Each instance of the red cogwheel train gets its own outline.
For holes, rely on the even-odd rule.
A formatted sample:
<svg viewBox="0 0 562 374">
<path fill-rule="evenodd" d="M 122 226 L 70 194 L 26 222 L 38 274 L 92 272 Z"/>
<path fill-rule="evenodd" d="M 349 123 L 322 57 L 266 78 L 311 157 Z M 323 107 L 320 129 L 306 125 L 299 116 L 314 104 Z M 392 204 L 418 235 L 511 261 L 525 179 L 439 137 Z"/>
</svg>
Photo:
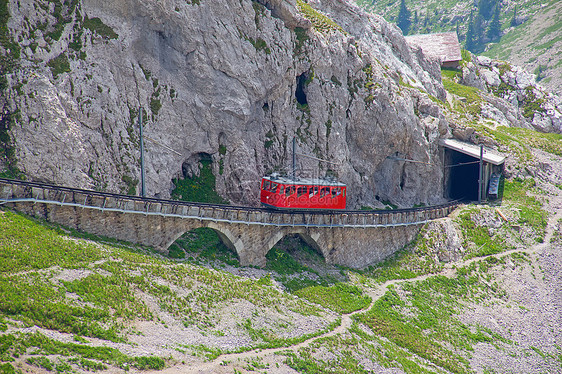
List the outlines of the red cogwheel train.
<svg viewBox="0 0 562 374">
<path fill-rule="evenodd" d="M 346 205 L 346 185 L 342 183 L 330 180 L 322 179 L 307 179 L 283 177 L 274 174 L 262 178 L 260 199 L 263 206 L 286 210 L 292 209 L 319 210 L 338 210 L 345 209 Z"/>
</svg>

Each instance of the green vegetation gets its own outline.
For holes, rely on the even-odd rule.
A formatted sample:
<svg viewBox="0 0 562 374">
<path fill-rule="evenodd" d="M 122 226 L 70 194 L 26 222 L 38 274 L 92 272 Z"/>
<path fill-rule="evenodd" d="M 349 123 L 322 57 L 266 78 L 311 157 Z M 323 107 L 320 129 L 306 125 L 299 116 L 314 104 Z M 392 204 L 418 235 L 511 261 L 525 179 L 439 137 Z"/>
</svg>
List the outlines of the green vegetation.
<svg viewBox="0 0 562 374">
<path fill-rule="evenodd" d="M 471 211 L 464 211 L 460 216 L 459 214 L 457 221 L 461 229 L 464 239 L 464 245 L 468 247 L 473 244 L 477 247 L 468 254 L 468 258 L 473 257 L 479 257 L 486 256 L 503 252 L 509 249 L 513 249 L 513 246 L 508 245 L 503 237 L 496 235 L 492 235 L 489 231 L 487 227 L 478 225 L 472 220 Z"/>
<path fill-rule="evenodd" d="M 363 275 L 376 283 L 383 283 L 390 280 L 399 279 L 410 279 L 421 275 L 437 273 L 442 270 L 444 265 L 436 258 L 435 247 L 439 238 L 439 234 L 422 230 L 418 235 L 415 241 L 384 261 L 369 267 L 363 271 Z"/>
<path fill-rule="evenodd" d="M 458 69 L 454 68 L 441 68 L 441 74 L 443 79 L 447 79 L 451 81 L 455 82 L 459 81 L 457 80 L 462 77 L 462 71 Z"/>
<path fill-rule="evenodd" d="M 372 65 L 368 63 L 362 70 L 366 76 L 366 80 L 364 86 L 370 94 L 366 96 L 364 100 L 366 105 L 370 106 L 374 100 L 376 91 L 381 87 L 381 84 L 377 82 L 374 82 L 375 76 Z M 401 82 L 401 76 L 400 79 Z"/>
<path fill-rule="evenodd" d="M 5 48 L 2 57 L 0 60 L 0 91 L 2 91 L 8 87 L 6 75 L 12 72 L 18 63 L 20 56 L 21 48 L 17 41 L 13 40 L 7 25 L 10 15 L 8 6 L 9 2 L 8 0 L 0 0 L 0 45 Z"/>
<path fill-rule="evenodd" d="M 90 30 L 93 33 L 95 33 L 100 36 L 105 40 L 117 39 L 119 35 L 115 33 L 113 29 L 105 24 L 98 18 L 90 18 L 85 17 L 83 23 L 83 27 Z"/>
<path fill-rule="evenodd" d="M 511 341 L 483 326 L 465 324 L 457 317 L 467 303 L 495 303 L 505 301 L 506 293 L 491 279 L 490 272 L 502 270 L 507 261 L 490 258 L 460 269 L 454 278 L 436 276 L 419 281 L 391 286 L 384 296 L 376 301 L 370 310 L 353 316 L 354 323 L 348 333 L 322 338 L 295 352 L 282 352 L 287 358 L 284 362 L 297 371 L 317 373 L 371 373 L 361 362 L 373 361 L 385 368 L 401 368 L 407 373 L 438 373 L 444 370 L 455 373 L 468 373 L 472 371 L 466 356 L 461 351 L 469 355 L 476 343 L 489 343 L 497 347 L 514 345 Z M 520 264 L 525 263 L 529 260 L 512 255 L 510 260 Z M 428 367 L 427 361 L 433 364 Z"/>
<path fill-rule="evenodd" d="M 534 197 L 530 196 L 527 192 L 535 186 L 535 181 L 531 179 L 522 180 L 517 178 L 512 181 L 505 182 L 504 199 L 509 201 L 514 206 L 520 209 L 518 223 L 532 229 L 534 233 L 536 242 L 542 242 L 544 239 L 547 222 L 547 212 L 542 209 L 542 203 Z"/>
<path fill-rule="evenodd" d="M 400 286 L 400 293 L 393 287 L 381 298 L 377 300 L 368 312 L 353 316 L 354 320 L 369 327 L 374 334 L 385 337 L 399 346 L 413 352 L 440 367 L 455 373 L 463 373 L 471 371 L 467 360 L 453 351 L 450 347 L 460 348 L 471 351 L 471 346 L 479 342 L 506 341 L 503 338 L 480 326 L 468 326 L 460 322 L 455 316 L 455 312 L 460 311 L 464 302 L 479 302 L 492 299 L 502 299 L 506 295 L 497 284 L 488 285 L 486 270 L 496 262 L 492 261 L 482 266 L 475 263 L 466 268 L 458 269 L 456 278 L 436 276 L 414 283 L 406 283 Z M 368 336 L 363 332 L 359 333 Z"/>
<path fill-rule="evenodd" d="M 189 231 L 183 235 L 172 244 L 169 249 L 169 258 L 182 259 L 188 258 L 192 263 L 203 264 L 209 263 L 214 264 L 227 264 L 233 266 L 240 266 L 239 261 L 235 253 L 227 248 L 222 242 L 217 233 L 213 230 L 209 228 L 200 228 Z"/>
<path fill-rule="evenodd" d="M 408 35 L 410 29 L 411 23 L 411 14 L 410 10 L 406 7 L 405 0 L 401 0 L 400 5 L 397 21 L 397 25 L 401 30 L 404 35 Z"/>
<path fill-rule="evenodd" d="M 308 300 L 314 303 L 319 304 L 336 312 L 342 314 L 348 314 L 365 308 L 370 304 L 371 300 L 368 296 L 363 295 L 363 293 L 358 287 L 344 283 L 337 283 L 330 287 L 320 286 L 312 286 L 295 291 L 295 294 L 300 297 Z"/>
<path fill-rule="evenodd" d="M 30 334 L 10 334 L 0 336 L 0 341 L 9 344 L 3 352 L 5 358 L 18 357 L 22 354 L 28 354 L 33 355 L 26 361 L 35 366 L 44 368 L 51 372 L 54 368 L 57 372 L 72 372 L 72 364 L 85 369 L 104 370 L 110 364 L 122 369 L 136 368 L 142 370 L 162 370 L 166 364 L 165 359 L 153 356 L 142 356 L 132 357 L 124 354 L 114 348 L 104 347 L 94 347 L 71 343 L 64 343 L 51 339 L 40 333 L 32 333 Z M 45 355 L 54 355 L 59 356 L 57 364 Z M 63 366 L 67 370 L 60 370 Z"/>
<path fill-rule="evenodd" d="M 124 182 L 126 186 L 125 191 L 126 194 L 132 196 L 136 196 L 136 187 L 139 183 L 138 179 L 134 179 L 131 177 L 127 175 L 123 175 L 122 177 L 122 181 Z"/>
<path fill-rule="evenodd" d="M 24 354 L 33 356 L 27 364 L 63 371 L 70 371 L 77 367 L 102 370 L 109 365 L 125 369 L 129 367 L 158 370 L 164 368 L 165 360 L 157 357 L 129 357 L 115 349 L 90 346 L 87 336 L 117 342 L 127 342 L 127 335 L 136 332 L 127 327 L 130 320 L 160 322 L 158 314 L 160 310 L 183 322 L 186 327 L 193 326 L 202 329 L 212 329 L 218 322 L 218 312 L 224 307 L 243 301 L 262 309 L 274 305 L 278 313 L 285 311 L 305 316 L 322 315 L 322 309 L 311 304 L 304 298 L 294 298 L 272 287 L 271 278 L 247 279 L 199 266 L 209 261 L 219 263 L 233 259 L 224 255 L 227 250 L 222 247 L 216 234 L 211 229 L 199 229 L 189 233 L 176 242 L 190 257 L 181 264 L 147 254 L 142 248 L 119 245 L 100 244 L 100 238 L 92 237 L 97 243 L 74 238 L 69 240 L 66 231 L 56 226 L 48 226 L 9 211 L 0 211 L 0 242 L 2 246 L 0 281 L 0 328 L 5 331 L 7 325 L 31 326 L 35 325 L 57 331 L 73 334 L 75 343 L 64 343 L 48 339 L 39 334 L 23 333 L 0 335 L 0 364 L 8 370 L 14 366 L 10 362 Z M 256 314 L 239 325 L 250 335 L 253 343 L 238 350 L 287 346 L 331 330 L 340 323 L 336 320 L 313 332 L 291 338 L 282 338 L 278 325 L 255 327 Z M 356 288 L 339 285 L 340 300 L 336 305 L 341 308 L 356 308 L 363 298 Z M 145 303 L 145 296 L 159 300 L 157 310 L 149 309 Z M 185 350 L 196 352 L 198 348 L 192 347 Z M 213 349 L 214 355 L 225 351 Z"/>
<path fill-rule="evenodd" d="M 17 273 L 50 268 L 56 265 L 64 269 L 85 266 L 90 263 L 102 259 L 99 251 L 93 243 L 78 243 L 65 239 L 63 230 L 56 227 L 48 227 L 34 223 L 28 218 L 9 212 L 1 212 L 0 217 L 0 241 L 2 248 L 0 255 L 0 274 Z"/>
<path fill-rule="evenodd" d="M 74 0 L 68 1 L 64 5 L 64 1 L 58 0 L 51 0 L 54 5 L 52 16 L 56 19 L 54 24 L 49 26 L 50 31 L 46 33 L 46 37 L 56 41 L 60 40 L 61 37 L 66 25 L 72 22 L 72 16 L 76 9 L 78 5 L 78 0 Z"/>
<path fill-rule="evenodd" d="M 50 67 L 54 80 L 55 79 L 61 74 L 66 73 L 71 71 L 70 68 L 70 64 L 66 55 L 66 54 L 62 53 L 61 54 L 49 61 L 46 65 Z"/>
<path fill-rule="evenodd" d="M 271 54 L 271 49 L 268 47 L 266 42 L 262 38 L 258 38 L 255 40 L 252 38 L 247 37 L 249 38 L 246 38 L 254 47 L 257 51 L 264 51 L 267 55 Z"/>
<path fill-rule="evenodd" d="M 203 158 L 199 163 L 200 165 L 199 176 L 187 177 L 183 179 L 174 179 L 173 182 L 176 188 L 172 191 L 171 198 L 185 201 L 215 203 L 224 204 L 229 203 L 216 193 L 215 188 L 216 179 L 212 171 L 212 161 L 209 156 L 208 158 Z"/>
<path fill-rule="evenodd" d="M 462 113 L 468 113 L 473 116 L 476 116 L 480 114 L 482 109 L 481 106 L 483 100 L 480 96 L 479 90 L 473 87 L 462 85 L 453 81 L 449 79 L 443 79 L 443 84 L 446 90 L 455 95 L 465 98 L 467 102 L 455 101 L 455 109 Z"/>
<path fill-rule="evenodd" d="M 313 8 L 307 3 L 302 0 L 297 0 L 297 6 L 299 10 L 303 15 L 306 18 L 312 22 L 314 28 L 321 33 L 326 34 L 331 32 L 338 31 L 342 33 L 345 33 L 341 26 L 340 26 L 331 19 L 323 14 L 317 11 Z"/>
<path fill-rule="evenodd" d="M 293 53 L 294 53 L 295 56 L 301 54 L 305 45 L 306 41 L 309 40 L 309 36 L 307 34 L 307 30 L 299 27 L 295 27 L 294 31 L 296 35 L 296 41 Z"/>
<path fill-rule="evenodd" d="M 0 160 L 5 164 L 5 170 L 0 170 L 0 177 L 4 178 L 19 179 L 25 180 L 25 175 L 17 168 L 16 150 L 9 130 L 15 125 L 17 120 L 20 119 L 20 114 L 19 110 L 11 112 L 6 112 L 0 120 Z"/>
<path fill-rule="evenodd" d="M 540 112 L 544 113 L 546 111 L 542 106 L 546 100 L 537 98 L 534 92 L 532 87 L 526 87 L 525 93 L 522 104 L 523 112 L 524 117 L 528 118 L 532 120 L 536 112 Z"/>
<path fill-rule="evenodd" d="M 154 116 L 158 115 L 159 110 L 161 109 L 162 105 L 161 101 L 156 97 L 152 96 L 150 102 L 150 108 Z"/>
</svg>

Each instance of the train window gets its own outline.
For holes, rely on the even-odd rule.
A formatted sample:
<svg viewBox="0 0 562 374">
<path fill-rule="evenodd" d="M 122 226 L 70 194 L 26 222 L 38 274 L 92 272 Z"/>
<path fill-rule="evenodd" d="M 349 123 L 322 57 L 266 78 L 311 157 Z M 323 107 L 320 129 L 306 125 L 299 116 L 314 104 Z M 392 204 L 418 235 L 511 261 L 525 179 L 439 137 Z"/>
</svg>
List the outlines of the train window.
<svg viewBox="0 0 562 374">
<path fill-rule="evenodd" d="M 279 184 L 279 194 L 284 194 L 285 190 L 284 185 Z"/>
<path fill-rule="evenodd" d="M 340 196 L 341 194 L 341 188 L 339 187 L 335 189 L 336 191 L 336 196 Z"/>
<path fill-rule="evenodd" d="M 307 187 L 303 186 L 301 186 L 297 188 L 297 196 L 299 197 L 307 193 Z"/>
<path fill-rule="evenodd" d="M 270 185 L 270 181 L 269 180 L 265 180 L 263 186 L 263 190 L 269 190 Z"/>
<path fill-rule="evenodd" d="M 287 186 L 285 190 L 285 194 L 288 195 L 292 195 L 294 192 L 294 186 Z"/>
<path fill-rule="evenodd" d="M 332 188 L 331 191 L 331 195 L 333 199 L 336 195 L 336 188 Z"/>
<path fill-rule="evenodd" d="M 346 189 L 343 189 L 343 197 L 346 197 Z"/>
<path fill-rule="evenodd" d="M 324 197 L 325 196 L 329 193 L 329 189 L 325 187 L 322 187 L 320 190 L 320 197 Z"/>
<path fill-rule="evenodd" d="M 272 193 L 276 193 L 278 185 L 277 183 L 272 182 L 271 187 L 271 191 Z"/>
<path fill-rule="evenodd" d="M 309 198 L 313 196 L 313 195 L 317 193 L 317 187 L 315 186 L 311 186 L 313 187 L 309 187 Z"/>
</svg>

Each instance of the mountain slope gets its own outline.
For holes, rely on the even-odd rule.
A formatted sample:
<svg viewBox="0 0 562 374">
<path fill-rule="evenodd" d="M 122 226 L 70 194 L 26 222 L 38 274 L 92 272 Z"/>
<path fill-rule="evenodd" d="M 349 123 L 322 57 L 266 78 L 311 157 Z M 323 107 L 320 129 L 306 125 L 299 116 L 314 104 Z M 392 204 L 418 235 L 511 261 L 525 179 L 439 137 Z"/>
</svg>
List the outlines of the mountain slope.
<svg viewBox="0 0 562 374">
<path fill-rule="evenodd" d="M 437 139 L 449 130 L 433 98 L 445 99 L 437 63 L 411 51 L 398 31 L 378 16 L 369 16 L 350 3 L 328 0 L 319 2 L 230 0 L 210 1 L 148 1 L 40 0 L 28 2 L 9 0 L 2 13 L 3 53 L 13 57 L 0 104 L 3 113 L 0 168 L 31 178 L 73 186 L 132 193 L 140 191 L 140 152 L 137 120 L 142 106 L 145 137 L 147 191 L 150 196 L 169 197 L 174 187 L 173 180 L 198 177 L 207 165 L 216 179 L 216 191 L 224 199 L 234 203 L 257 205 L 260 177 L 273 171 L 288 172 L 291 162 L 291 141 L 295 137 L 300 152 L 333 162 L 337 168 L 310 158 L 299 158 L 297 165 L 302 176 L 338 175 L 349 187 L 348 206 L 382 206 L 378 199 L 404 206 L 441 201 L 441 194 L 423 181 L 442 179 L 440 168 L 424 169 L 387 161 L 387 155 L 407 155 L 428 161 L 439 158 Z"/>
<path fill-rule="evenodd" d="M 3 372 L 54 370 L 64 372 L 161 370 L 165 372 L 206 373 L 258 372 L 277 373 L 366 373 L 370 372 L 427 373 L 452 373 L 508 371 L 533 373 L 558 371 L 561 366 L 559 341 L 561 328 L 559 316 L 562 257 L 562 155 L 558 146 L 562 136 L 541 134 L 531 130 L 499 128 L 493 131 L 484 127 L 476 129 L 478 135 L 491 138 L 530 174 L 528 178 L 506 181 L 501 205 L 462 206 L 451 218 L 434 222 L 426 226 L 415 243 L 385 263 L 361 271 L 330 267 L 317 254 L 294 238 L 270 251 L 266 269 L 240 267 L 234 255 L 220 245 L 218 237 L 208 230 L 194 230 L 178 240 L 167 259 L 148 249 L 86 236 L 24 217 L 7 210 L 0 210 L 0 367 Z"/>
<path fill-rule="evenodd" d="M 560 71 L 562 64 L 560 55 L 562 35 L 561 3 L 555 0 L 537 1 L 501 1 L 500 21 L 502 32 L 502 38 L 496 43 L 486 39 L 487 47 L 484 55 L 524 67 L 528 71 L 537 74 L 541 84 L 548 90 L 554 93 L 559 92 L 562 82 Z M 427 1 L 409 0 L 405 4 L 411 12 L 411 19 L 412 23 L 409 34 L 428 33 L 447 31 L 457 31 L 461 42 L 465 42 L 471 11 L 476 15 L 478 7 L 476 2 L 463 0 L 437 1 L 431 0 Z M 394 1 L 358 0 L 357 3 L 372 13 L 382 15 L 387 21 L 395 23 L 398 15 L 400 1 Z"/>
<path fill-rule="evenodd" d="M 527 70 L 535 73 L 540 84 L 552 92 L 562 94 L 562 59 L 562 2 L 554 1 L 544 6 L 527 20 L 524 24 L 507 32 L 502 38 L 500 42 L 491 46 L 483 55 L 507 61 L 523 67 Z"/>
</svg>

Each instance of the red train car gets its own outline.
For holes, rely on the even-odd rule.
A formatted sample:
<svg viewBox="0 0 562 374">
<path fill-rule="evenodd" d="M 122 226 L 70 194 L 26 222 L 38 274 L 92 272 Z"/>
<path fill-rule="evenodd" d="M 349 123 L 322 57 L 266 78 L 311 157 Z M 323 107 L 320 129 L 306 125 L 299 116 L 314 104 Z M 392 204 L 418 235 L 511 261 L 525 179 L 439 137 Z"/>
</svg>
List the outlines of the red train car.
<svg viewBox="0 0 562 374">
<path fill-rule="evenodd" d="M 262 205 L 279 209 L 345 209 L 346 205 L 346 184 L 320 179 L 298 179 L 294 180 L 290 178 L 278 176 L 268 176 L 262 178 L 260 198 Z"/>
</svg>

